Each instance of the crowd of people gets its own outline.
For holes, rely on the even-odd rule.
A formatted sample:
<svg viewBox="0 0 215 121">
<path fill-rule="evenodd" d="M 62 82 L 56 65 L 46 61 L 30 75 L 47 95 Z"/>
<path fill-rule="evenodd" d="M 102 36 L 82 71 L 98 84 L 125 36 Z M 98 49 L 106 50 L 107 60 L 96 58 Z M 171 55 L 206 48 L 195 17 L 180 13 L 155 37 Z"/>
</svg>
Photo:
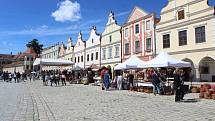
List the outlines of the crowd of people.
<svg viewBox="0 0 215 121">
<path fill-rule="evenodd" d="M 79 72 L 64 70 L 63 71 L 57 70 L 50 70 L 48 71 L 42 71 L 41 76 L 42 76 L 43 84 L 44 86 L 48 86 L 50 83 L 50 86 L 54 86 L 52 85 L 55 84 L 55 86 L 60 86 L 60 81 L 61 83 L 62 86 L 66 86 L 67 84 L 67 82 L 72 83 L 78 83 L 77 79 L 78 80 L 80 80 L 82 75 L 82 74 L 83 73 Z"/>
<path fill-rule="evenodd" d="M 19 83 L 19 82 L 27 80 L 27 77 L 30 77 L 32 75 L 27 75 L 27 74 L 23 72 L 24 73 L 16 72 L 12 73 L 8 72 L 0 72 L 0 79 L 4 81 L 5 82 L 10 82 L 14 81 L 15 83 Z"/>
</svg>

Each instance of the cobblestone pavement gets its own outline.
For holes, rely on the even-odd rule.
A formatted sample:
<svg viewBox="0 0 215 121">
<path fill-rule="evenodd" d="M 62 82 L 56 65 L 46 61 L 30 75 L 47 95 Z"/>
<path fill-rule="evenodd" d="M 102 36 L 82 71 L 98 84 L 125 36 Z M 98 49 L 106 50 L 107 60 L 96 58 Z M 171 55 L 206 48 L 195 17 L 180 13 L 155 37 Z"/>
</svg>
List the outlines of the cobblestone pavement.
<svg viewBox="0 0 215 121">
<path fill-rule="evenodd" d="M 215 101 L 213 100 L 197 99 L 197 102 L 186 102 L 174 103 L 174 96 L 155 96 L 151 94 L 140 93 L 136 92 L 122 91 L 102 91 L 100 87 L 93 86 L 77 85 L 71 85 L 62 87 L 52 87 L 48 86 L 46 87 L 42 86 L 42 83 L 38 81 L 39 82 L 31 82 L 17 84 L 5 83 L 0 83 L 0 120 L 3 121 L 30 121 L 34 120 L 36 121 L 40 119 L 40 121 L 156 121 L 154 120 L 163 121 L 215 121 Z M 185 99 L 193 99 L 198 97 L 198 94 L 189 94 L 185 96 Z"/>
</svg>

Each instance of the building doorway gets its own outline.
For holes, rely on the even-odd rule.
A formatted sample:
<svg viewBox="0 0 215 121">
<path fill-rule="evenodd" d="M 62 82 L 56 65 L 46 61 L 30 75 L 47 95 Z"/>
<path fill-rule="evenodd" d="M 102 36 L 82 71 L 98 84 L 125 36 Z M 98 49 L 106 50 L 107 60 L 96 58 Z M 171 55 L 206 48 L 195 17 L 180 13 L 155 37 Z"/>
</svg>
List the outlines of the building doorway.
<svg viewBox="0 0 215 121">
<path fill-rule="evenodd" d="M 213 58 L 209 57 L 204 57 L 204 59 L 203 57 L 199 63 L 199 69 L 200 77 L 200 81 L 207 82 L 215 82 L 215 69 L 214 71 L 215 65 L 215 60 Z"/>
</svg>

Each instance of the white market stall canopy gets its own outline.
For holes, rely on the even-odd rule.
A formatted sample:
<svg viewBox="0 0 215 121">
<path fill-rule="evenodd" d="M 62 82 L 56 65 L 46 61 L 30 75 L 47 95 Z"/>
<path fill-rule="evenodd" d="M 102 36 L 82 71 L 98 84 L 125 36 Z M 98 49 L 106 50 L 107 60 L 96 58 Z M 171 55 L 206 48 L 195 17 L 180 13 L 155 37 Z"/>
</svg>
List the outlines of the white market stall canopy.
<svg viewBox="0 0 215 121">
<path fill-rule="evenodd" d="M 188 62 L 183 61 L 179 60 L 176 59 L 171 57 L 168 53 L 164 52 L 160 52 L 158 56 L 157 56 L 153 59 L 149 61 L 148 61 L 144 64 L 146 64 L 146 67 L 180 67 L 178 68 L 183 67 L 191 67 L 191 64 Z"/>
<path fill-rule="evenodd" d="M 35 66 L 38 65 L 42 64 L 40 65 L 47 66 L 65 66 L 72 65 L 75 63 L 69 60 L 57 59 L 44 59 L 38 58 L 34 61 L 33 65 Z"/>
<path fill-rule="evenodd" d="M 136 69 L 145 68 L 145 63 L 147 63 L 143 61 L 136 56 L 134 55 L 133 54 L 130 58 L 125 61 L 126 62 L 121 63 L 114 68 L 114 70 L 119 70 L 132 69 Z"/>
</svg>

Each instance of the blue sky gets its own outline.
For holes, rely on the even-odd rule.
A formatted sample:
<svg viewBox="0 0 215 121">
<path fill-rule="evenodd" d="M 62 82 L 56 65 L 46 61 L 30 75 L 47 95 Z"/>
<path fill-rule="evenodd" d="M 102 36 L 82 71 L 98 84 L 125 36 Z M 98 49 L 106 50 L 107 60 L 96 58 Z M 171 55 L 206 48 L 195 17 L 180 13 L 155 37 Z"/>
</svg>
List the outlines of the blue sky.
<svg viewBox="0 0 215 121">
<path fill-rule="evenodd" d="M 140 7 L 149 12 L 155 12 L 159 15 L 162 8 L 166 5 L 168 0 L 2 0 L 0 6 L 0 45 L 1 43 L 0 53 L 8 54 L 12 51 L 14 55 L 15 54 L 26 49 L 26 43 L 36 37 L 45 47 L 54 44 L 58 42 L 63 42 L 65 43 L 68 37 L 72 37 L 73 41 L 77 40 L 77 35 L 80 30 L 82 31 L 85 40 L 88 38 L 90 29 L 93 25 L 97 26 L 98 32 L 103 32 L 104 28 L 107 21 L 107 16 L 111 10 L 115 12 L 116 18 L 120 25 L 124 23 L 135 5 Z M 215 6 L 215 0 L 209 0 L 211 6 Z"/>
</svg>

